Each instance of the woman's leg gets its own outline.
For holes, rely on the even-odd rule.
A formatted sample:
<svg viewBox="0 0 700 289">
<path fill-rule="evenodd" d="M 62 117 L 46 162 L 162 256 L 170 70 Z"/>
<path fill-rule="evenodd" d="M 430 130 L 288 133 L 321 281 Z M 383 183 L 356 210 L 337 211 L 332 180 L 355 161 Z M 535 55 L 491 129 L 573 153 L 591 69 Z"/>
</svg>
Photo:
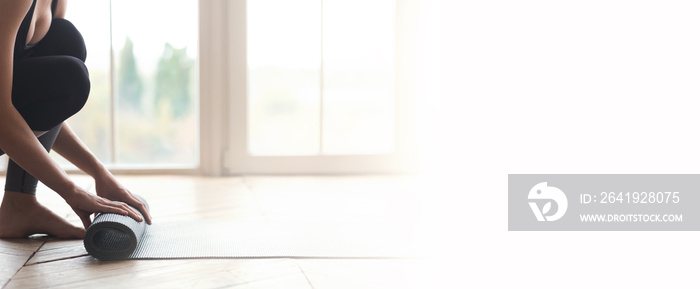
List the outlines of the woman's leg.
<svg viewBox="0 0 700 289">
<path fill-rule="evenodd" d="M 33 131 L 47 131 L 61 123 L 80 110 L 86 102 L 90 91 L 90 83 L 87 69 L 80 59 L 70 56 L 46 56 L 21 59 L 14 62 L 13 73 L 12 103 Z"/>
<path fill-rule="evenodd" d="M 39 141 L 49 150 L 64 121 L 82 108 L 86 102 L 90 87 L 87 70 L 80 59 L 70 56 L 47 56 L 22 59 L 15 61 L 14 70 L 12 97 L 13 104 L 33 131 L 48 131 L 39 137 Z M 83 228 L 74 226 L 39 203 L 33 193 L 36 186 L 36 179 L 27 173 L 11 161 L 8 167 L 7 182 L 8 187 L 4 194 L 0 210 L 0 238 L 20 238 L 39 233 L 49 234 L 61 238 L 82 238 L 85 232 Z"/>
<path fill-rule="evenodd" d="M 35 195 L 36 191 L 38 180 L 13 161 L 12 159 L 9 159 L 6 175 L 5 191 L 9 191 Z M 39 141 L 48 152 L 50 151 L 62 125 L 60 123 L 59 125 L 48 131 L 38 138 Z"/>
<path fill-rule="evenodd" d="M 35 194 L 38 180 L 19 166 L 14 161 L 10 160 L 7 169 L 5 191 L 0 209 L 0 238 L 21 238 L 40 233 L 52 235 L 61 238 L 82 238 L 85 232 L 83 228 L 74 226 L 47 208 L 38 203 Z M 60 124 L 37 138 L 47 151 L 50 150 L 61 128 Z"/>
<path fill-rule="evenodd" d="M 21 238 L 38 233 L 49 234 L 61 238 L 82 238 L 84 234 L 84 229 L 70 224 L 64 219 L 38 203 L 35 194 L 38 180 L 18 166 L 14 161 L 10 160 L 8 166 L 7 171 L 5 191 L 0 209 L 0 238 Z M 46 149 L 50 150 L 62 125 L 58 125 L 41 136 L 39 140 Z"/>
<path fill-rule="evenodd" d="M 61 238 L 82 238 L 85 232 L 83 228 L 73 226 L 64 219 L 38 203 L 35 194 L 38 180 L 19 166 L 14 161 L 10 160 L 7 169 L 5 191 L 0 209 L 0 238 L 21 238 L 40 233 L 52 235 Z M 60 124 L 37 138 L 47 151 L 50 150 L 61 128 Z"/>
</svg>

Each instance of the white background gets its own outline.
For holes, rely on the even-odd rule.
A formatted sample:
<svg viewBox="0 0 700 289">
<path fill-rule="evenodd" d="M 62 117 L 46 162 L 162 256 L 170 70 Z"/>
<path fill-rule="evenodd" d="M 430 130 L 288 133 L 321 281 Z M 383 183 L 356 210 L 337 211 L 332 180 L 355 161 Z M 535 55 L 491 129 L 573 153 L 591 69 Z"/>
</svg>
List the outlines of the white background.
<svg viewBox="0 0 700 289">
<path fill-rule="evenodd" d="M 700 118 L 700 3 L 694 1 L 442 1 L 442 54 L 441 141 L 434 143 L 435 173 L 443 180 L 434 190 L 448 202 L 441 210 L 448 221 L 444 223 L 443 250 L 450 263 L 443 271 L 454 283 L 491 288 L 697 288 L 697 265 L 700 254 L 700 232 L 507 232 L 507 174 L 517 173 L 700 173 L 700 139 L 698 135 Z"/>
</svg>

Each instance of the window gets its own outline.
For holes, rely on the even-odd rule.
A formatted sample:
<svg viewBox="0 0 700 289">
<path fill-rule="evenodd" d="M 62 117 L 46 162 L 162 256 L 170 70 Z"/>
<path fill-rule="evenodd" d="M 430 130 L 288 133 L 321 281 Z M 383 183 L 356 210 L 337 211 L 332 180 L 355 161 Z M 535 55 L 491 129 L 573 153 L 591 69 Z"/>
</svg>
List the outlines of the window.
<svg viewBox="0 0 700 289">
<path fill-rule="evenodd" d="M 219 1 L 215 0 L 71 0 L 67 16 L 82 31 L 88 46 L 88 65 L 92 80 L 92 92 L 86 108 L 68 121 L 95 154 L 112 169 L 188 168 L 209 175 L 260 173 L 353 173 L 398 172 L 414 167 L 415 138 L 414 131 L 418 92 L 434 93 L 422 87 L 419 65 L 420 43 L 427 32 L 421 32 L 421 5 L 432 1 L 360 0 L 294 0 Z"/>
<path fill-rule="evenodd" d="M 68 121 L 75 131 L 100 160 L 114 168 L 155 167 L 159 168 L 196 167 L 198 160 L 198 26 L 198 0 L 70 0 L 66 18 L 73 22 L 83 34 L 88 50 L 87 64 L 91 77 L 91 95 L 84 109 Z"/>
<path fill-rule="evenodd" d="M 286 155 L 330 155 L 387 154 L 394 152 L 395 100 L 395 0 L 303 0 L 297 1 L 275 0 L 257 0 L 247 2 L 248 121 L 248 150 L 251 155 L 265 156 Z"/>
<path fill-rule="evenodd" d="M 379 0 L 375 1 L 313 0 L 286 1 L 278 0 L 226 1 L 228 23 L 227 75 L 230 81 L 227 85 L 229 106 L 228 144 L 225 148 L 223 171 L 234 174 L 261 173 L 295 174 L 304 173 L 318 174 L 400 172 L 412 170 L 415 140 L 412 135 L 416 88 L 415 49 L 416 40 L 409 24 L 416 23 L 417 1 Z"/>
</svg>

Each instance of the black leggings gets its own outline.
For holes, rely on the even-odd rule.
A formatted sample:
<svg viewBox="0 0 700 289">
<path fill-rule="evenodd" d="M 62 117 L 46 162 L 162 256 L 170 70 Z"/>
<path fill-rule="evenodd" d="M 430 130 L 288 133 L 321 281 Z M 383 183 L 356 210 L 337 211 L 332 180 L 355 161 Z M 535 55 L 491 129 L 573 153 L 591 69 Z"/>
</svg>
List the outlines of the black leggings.
<svg viewBox="0 0 700 289">
<path fill-rule="evenodd" d="M 64 121 L 79 111 L 86 103 L 90 88 L 88 71 L 84 63 L 86 56 L 85 44 L 81 34 L 70 22 L 64 19 L 53 19 L 51 26 L 46 36 L 38 44 L 23 52 L 24 56 L 14 61 L 13 72 L 12 103 L 33 131 L 48 131 L 42 135 L 38 139 L 47 151 L 50 151 Z M 7 169 L 5 191 L 9 191 L 35 194 L 38 181 L 31 175 L 10 159 Z"/>
</svg>

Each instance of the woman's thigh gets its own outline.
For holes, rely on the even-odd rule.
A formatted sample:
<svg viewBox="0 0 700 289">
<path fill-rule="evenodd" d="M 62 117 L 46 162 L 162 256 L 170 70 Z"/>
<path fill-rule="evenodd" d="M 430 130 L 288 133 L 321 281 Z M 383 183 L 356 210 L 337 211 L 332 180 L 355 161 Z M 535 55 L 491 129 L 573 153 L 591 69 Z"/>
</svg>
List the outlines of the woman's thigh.
<svg viewBox="0 0 700 289">
<path fill-rule="evenodd" d="M 87 54 L 85 43 L 81 33 L 77 29 L 70 21 L 63 19 L 53 19 L 49 30 L 42 40 L 33 47 L 31 49 L 30 57 L 64 55 L 75 57 L 85 62 Z"/>
<path fill-rule="evenodd" d="M 19 59 L 14 62 L 13 73 L 12 100 L 13 104 L 33 130 L 42 131 L 51 129 L 79 111 L 84 105 L 89 94 L 90 86 L 88 71 L 82 60 L 72 56 L 58 55 L 60 56 L 47 56 Z"/>
</svg>

